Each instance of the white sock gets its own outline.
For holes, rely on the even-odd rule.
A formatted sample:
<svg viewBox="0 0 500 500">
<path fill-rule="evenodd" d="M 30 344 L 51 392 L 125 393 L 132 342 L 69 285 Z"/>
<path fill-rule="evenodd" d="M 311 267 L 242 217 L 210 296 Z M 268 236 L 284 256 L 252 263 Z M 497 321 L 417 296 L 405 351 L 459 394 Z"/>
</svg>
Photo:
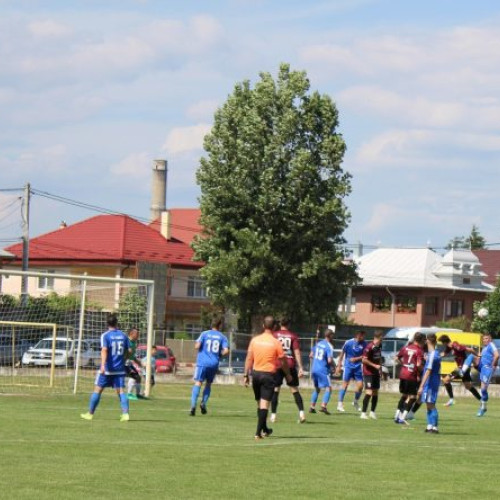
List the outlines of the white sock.
<svg viewBox="0 0 500 500">
<path fill-rule="evenodd" d="M 127 390 L 129 394 L 132 394 L 135 384 L 135 383 L 134 379 L 129 378 L 127 384 Z"/>
<path fill-rule="evenodd" d="M 394 419 L 396 420 L 399 419 L 401 413 L 399 409 L 397 409 L 395 415 Z"/>
</svg>

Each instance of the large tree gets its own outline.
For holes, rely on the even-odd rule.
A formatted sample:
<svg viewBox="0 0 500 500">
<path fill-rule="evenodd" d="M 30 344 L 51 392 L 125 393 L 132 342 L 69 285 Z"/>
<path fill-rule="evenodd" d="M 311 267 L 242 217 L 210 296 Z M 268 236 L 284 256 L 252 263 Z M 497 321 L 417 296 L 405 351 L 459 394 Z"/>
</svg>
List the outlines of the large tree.
<svg viewBox="0 0 500 500">
<path fill-rule="evenodd" d="M 347 287 L 357 281 L 354 266 L 345 264 L 343 233 L 349 221 L 349 214 L 343 199 L 351 192 L 350 175 L 341 168 L 345 147 L 344 140 L 338 132 L 338 112 L 330 97 L 310 90 L 310 85 L 305 72 L 291 71 L 287 64 L 282 64 L 276 80 L 268 73 L 261 73 L 259 81 L 252 87 L 249 81 L 238 83 L 223 105 L 216 111 L 212 131 L 205 137 L 204 146 L 206 154 L 200 161 L 197 177 L 201 190 L 201 222 L 206 233 L 193 244 L 197 258 L 207 263 L 201 271 L 213 302 L 235 311 L 243 318 L 270 313 L 290 315 L 295 320 L 309 322 L 332 320 L 335 316 L 338 304 L 346 295 Z"/>
<path fill-rule="evenodd" d="M 487 297 L 484 301 L 474 303 L 474 316 L 471 328 L 474 331 L 485 333 L 491 333 L 493 336 L 498 337 L 500 333 L 500 280 L 498 280 L 494 291 L 490 294 Z M 486 317 L 479 317 L 477 313 L 481 309 L 485 309 L 489 312 Z"/>
<path fill-rule="evenodd" d="M 486 241 L 484 237 L 480 234 L 478 226 L 474 224 L 472 227 L 471 232 L 469 236 L 457 236 L 452 239 L 448 244 L 446 248 L 449 249 L 453 248 L 458 249 L 469 249 L 474 250 L 481 249 L 485 249 Z"/>
</svg>

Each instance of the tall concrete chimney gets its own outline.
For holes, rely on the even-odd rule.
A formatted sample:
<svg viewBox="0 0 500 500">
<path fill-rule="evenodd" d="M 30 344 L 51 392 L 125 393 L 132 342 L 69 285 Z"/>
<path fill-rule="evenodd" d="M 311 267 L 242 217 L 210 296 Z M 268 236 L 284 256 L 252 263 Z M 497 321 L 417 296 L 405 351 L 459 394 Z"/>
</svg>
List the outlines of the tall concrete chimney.
<svg viewBox="0 0 500 500">
<path fill-rule="evenodd" d="M 151 213 L 151 221 L 153 221 L 160 218 L 162 212 L 166 210 L 166 198 L 167 176 L 168 169 L 166 160 L 154 160 L 152 172 L 152 188 Z"/>
</svg>

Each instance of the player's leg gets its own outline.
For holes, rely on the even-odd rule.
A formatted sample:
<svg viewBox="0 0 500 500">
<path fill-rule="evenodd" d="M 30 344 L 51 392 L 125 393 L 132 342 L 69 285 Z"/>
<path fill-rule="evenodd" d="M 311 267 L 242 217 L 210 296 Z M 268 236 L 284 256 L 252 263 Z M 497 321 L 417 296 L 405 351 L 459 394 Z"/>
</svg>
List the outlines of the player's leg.
<svg viewBox="0 0 500 500">
<path fill-rule="evenodd" d="M 305 423 L 304 405 L 302 397 L 299 390 L 299 380 L 298 373 L 296 368 L 291 368 L 290 372 L 292 379 L 290 383 L 286 382 L 289 387 L 294 399 L 296 405 L 299 411 L 299 423 Z"/>
<path fill-rule="evenodd" d="M 479 401 L 481 400 L 481 396 L 475 387 L 473 386 L 470 372 L 471 368 L 466 368 L 468 369 L 462 370 L 462 381 L 466 389 Z"/>
<path fill-rule="evenodd" d="M 404 411 L 407 400 L 407 398 L 408 400 L 406 387 L 407 381 L 403 379 L 400 379 L 399 386 L 399 391 L 401 395 L 401 396 L 398 402 L 397 408 L 395 413 L 394 420 L 395 423 L 399 423 L 401 417 Z"/>
<path fill-rule="evenodd" d="M 125 376 L 115 376 L 113 382 L 113 386 L 117 393 L 118 397 L 120 401 L 121 412 L 121 416 L 120 421 L 129 421 L 129 401 L 126 393 L 125 392 Z"/>
<path fill-rule="evenodd" d="M 487 404 L 489 397 L 488 393 L 488 389 L 492 372 L 491 368 L 482 367 L 480 376 L 481 384 L 481 400 L 480 407 L 477 414 L 478 417 L 482 417 L 486 413 L 487 409 Z"/>
<path fill-rule="evenodd" d="M 200 409 L 202 414 L 206 414 L 207 410 L 206 406 L 211 394 L 211 387 L 217 371 L 217 366 L 206 370 L 205 385 L 202 396 L 202 401 L 200 405 Z"/>
<path fill-rule="evenodd" d="M 451 381 L 452 379 L 451 375 L 445 375 L 442 380 L 447 393 L 449 397 L 449 400 L 443 405 L 447 407 L 454 405 L 454 396 L 453 389 Z"/>
<path fill-rule="evenodd" d="M 95 411 L 100 401 L 101 395 L 104 389 L 108 384 L 108 376 L 101 374 L 98 372 L 96 377 L 93 391 L 90 396 L 89 403 L 88 412 L 84 414 L 81 414 L 81 418 L 88 420 L 92 420 Z"/>
<path fill-rule="evenodd" d="M 329 375 L 325 374 L 320 374 L 318 377 L 318 387 L 324 390 L 323 396 L 321 404 L 320 412 L 326 415 L 331 415 L 327 408 L 331 395 L 332 390 L 331 383 Z"/>
<path fill-rule="evenodd" d="M 369 403 L 372 396 L 371 381 L 368 380 L 362 405 L 362 411 L 360 417 L 362 419 L 368 419 L 367 412 L 366 414 L 368 407 Z"/>
<path fill-rule="evenodd" d="M 354 398 L 353 405 L 357 411 L 361 411 L 361 407 L 359 403 L 363 390 L 363 380 L 362 371 L 361 367 L 355 371 L 354 377 L 356 382 L 356 388 Z"/>
<path fill-rule="evenodd" d="M 271 412 L 270 421 L 275 423 L 279 399 L 279 394 L 281 386 L 283 381 L 284 375 L 283 371 L 280 368 L 275 374 L 275 386 L 272 398 L 271 405 Z"/>
<path fill-rule="evenodd" d="M 371 410 L 369 416 L 373 419 L 377 419 L 376 414 L 375 412 L 377 407 L 378 401 L 378 391 L 380 388 L 380 376 L 373 376 L 372 381 L 372 389 L 371 406 Z"/>
<path fill-rule="evenodd" d="M 343 379 L 342 386 L 341 390 L 339 391 L 338 400 L 337 411 L 343 412 L 345 411 L 343 403 L 352 375 L 351 371 L 349 368 L 345 367 L 343 372 L 342 379 Z"/>
<path fill-rule="evenodd" d="M 273 374 L 267 373 L 262 373 L 260 387 L 259 412 L 258 423 L 256 437 L 267 437 L 271 435 L 273 431 L 267 427 L 267 419 L 269 407 L 271 402 L 274 390 L 274 385 L 275 383 Z"/>
<path fill-rule="evenodd" d="M 314 386 L 314 390 L 312 391 L 310 404 L 309 413 L 316 413 L 316 409 L 315 409 L 317 401 L 318 400 L 321 389 L 320 389 L 318 384 L 319 384 L 318 376 L 317 375 L 313 373 L 312 378 Z"/>
<path fill-rule="evenodd" d="M 192 388 L 191 397 L 191 402 L 190 415 L 195 417 L 196 411 L 197 401 L 201 391 L 201 387 L 204 381 L 206 380 L 205 375 L 205 371 L 204 367 L 196 366 L 194 376 L 194 384 Z"/>
</svg>

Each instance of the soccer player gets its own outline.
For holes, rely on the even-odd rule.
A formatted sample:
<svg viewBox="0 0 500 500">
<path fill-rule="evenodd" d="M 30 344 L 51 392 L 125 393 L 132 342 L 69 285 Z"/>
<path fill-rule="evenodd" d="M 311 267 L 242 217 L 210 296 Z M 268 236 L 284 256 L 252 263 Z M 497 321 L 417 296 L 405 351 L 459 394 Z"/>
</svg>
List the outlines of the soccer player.
<svg viewBox="0 0 500 500">
<path fill-rule="evenodd" d="M 441 335 L 438 341 L 445 347 L 441 354 L 442 357 L 449 355 L 451 353 L 454 357 L 458 368 L 450 374 L 446 374 L 443 378 L 443 383 L 449 397 L 449 401 L 444 405 L 448 407 L 454 405 L 454 399 L 453 388 L 451 382 L 453 379 L 461 376 L 463 384 L 473 395 L 477 400 L 481 400 L 481 396 L 477 390 L 472 384 L 471 373 L 471 366 L 464 364 L 468 354 L 478 355 L 474 349 L 473 349 L 457 342 L 452 342 L 448 335 Z"/>
<path fill-rule="evenodd" d="M 401 395 L 394 419 L 395 423 L 406 423 L 407 417 L 417 400 L 418 384 L 419 379 L 423 366 L 424 353 L 422 347 L 425 338 L 423 334 L 416 332 L 411 343 L 403 347 L 398 353 L 396 357 L 397 362 L 401 364 L 399 391 Z"/>
<path fill-rule="evenodd" d="M 441 379 L 440 376 L 441 358 L 436 349 L 437 339 L 436 334 L 432 333 L 427 336 L 426 342 L 428 349 L 428 353 L 420 386 L 417 395 L 421 399 L 422 403 L 426 403 L 427 409 L 427 426 L 425 432 L 438 434 L 438 413 L 436 405 Z"/>
<path fill-rule="evenodd" d="M 281 342 L 288 365 L 292 380 L 288 385 L 293 396 L 299 412 L 299 422 L 304 424 L 305 420 L 303 399 L 299 391 L 299 377 L 303 377 L 303 369 L 301 357 L 299 338 L 297 334 L 292 332 L 288 329 L 290 325 L 290 321 L 287 317 L 280 320 L 280 328 L 276 331 L 272 335 Z M 271 404 L 271 412 L 270 421 L 275 422 L 276 418 L 280 389 L 285 378 L 285 374 L 281 367 L 281 360 L 276 371 L 274 392 Z"/>
<path fill-rule="evenodd" d="M 263 332 L 252 339 L 249 345 L 245 364 L 244 381 L 246 388 L 249 384 L 250 373 L 252 370 L 252 385 L 255 397 L 258 407 L 258 419 L 255 440 L 259 440 L 272 434 L 272 429 L 267 427 L 267 417 L 270 403 L 273 397 L 277 362 L 281 359 L 281 367 L 285 374 L 285 378 L 289 384 L 292 380 L 281 342 L 274 338 L 273 331 L 274 320 L 273 316 L 265 316 L 263 326 Z"/>
<path fill-rule="evenodd" d="M 141 361 L 137 358 L 136 353 L 138 343 L 139 333 L 138 329 L 134 327 L 129 330 L 128 335 L 131 350 L 131 354 L 126 363 L 126 371 L 128 379 L 127 388 L 127 396 L 129 400 L 145 399 L 141 392 L 141 376 L 135 365 L 142 367 Z M 134 391 L 135 388 L 135 395 Z"/>
<path fill-rule="evenodd" d="M 325 390 L 322 400 L 321 407 L 319 411 L 327 415 L 331 414 L 327 408 L 328 403 L 330 399 L 332 389 L 330 376 L 333 360 L 333 348 L 331 343 L 333 338 L 333 331 L 328 328 L 325 332 L 323 340 L 318 341 L 311 351 L 312 365 L 311 373 L 315 389 L 312 394 L 309 412 L 316 413 L 316 405 L 321 389 Z"/>
<path fill-rule="evenodd" d="M 365 331 L 357 331 L 353 339 L 346 341 L 341 352 L 335 374 L 339 375 L 343 362 L 344 366 L 342 389 L 339 392 L 337 411 L 343 412 L 345 411 L 343 403 L 346 392 L 351 379 L 356 381 L 356 387 L 355 398 L 352 405 L 359 411 L 360 409 L 359 400 L 362 393 L 363 385 L 362 362 L 362 354 L 367 344 L 364 339 L 365 335 Z"/>
<path fill-rule="evenodd" d="M 194 377 L 195 382 L 192 389 L 190 415 L 195 417 L 197 400 L 200 393 L 202 384 L 205 383 L 200 408 L 202 414 L 206 414 L 207 410 L 206 406 L 211 393 L 211 386 L 217 372 L 219 365 L 220 357 L 229 353 L 229 346 L 227 337 L 220 331 L 222 327 L 223 321 L 222 317 L 217 317 L 212 321 L 211 330 L 203 331 L 196 341 L 195 348 L 198 352 Z"/>
<path fill-rule="evenodd" d="M 483 347 L 480 357 L 480 362 L 478 368 L 480 372 L 481 390 L 481 404 L 477 414 L 478 417 L 483 417 L 487 410 L 487 402 L 489 398 L 488 393 L 488 389 L 491 378 L 498 363 L 499 355 L 496 345 L 492 341 L 491 335 L 487 333 L 483 335 L 482 339 Z"/>
<path fill-rule="evenodd" d="M 127 396 L 124 392 L 125 382 L 125 362 L 127 358 L 131 353 L 129 338 L 122 331 L 117 328 L 118 322 L 116 315 L 110 315 L 107 320 L 108 331 L 102 334 L 101 339 L 101 364 L 95 380 L 94 390 L 90 397 L 89 407 L 89 411 L 80 417 L 86 420 L 92 420 L 95 411 L 100 401 L 101 395 L 105 387 L 113 387 L 116 391 L 119 397 L 122 412 L 120 421 L 129 421 L 129 404 Z"/>
<path fill-rule="evenodd" d="M 363 351 L 362 358 L 362 366 L 365 389 L 365 396 L 363 400 L 362 407 L 361 419 L 368 419 L 367 413 L 368 405 L 371 398 L 371 409 L 369 417 L 373 419 L 377 419 L 375 411 L 378 403 L 378 391 L 380 388 L 382 361 L 382 353 L 381 349 L 382 337 L 382 331 L 375 332 L 373 341 L 368 344 Z"/>
</svg>

